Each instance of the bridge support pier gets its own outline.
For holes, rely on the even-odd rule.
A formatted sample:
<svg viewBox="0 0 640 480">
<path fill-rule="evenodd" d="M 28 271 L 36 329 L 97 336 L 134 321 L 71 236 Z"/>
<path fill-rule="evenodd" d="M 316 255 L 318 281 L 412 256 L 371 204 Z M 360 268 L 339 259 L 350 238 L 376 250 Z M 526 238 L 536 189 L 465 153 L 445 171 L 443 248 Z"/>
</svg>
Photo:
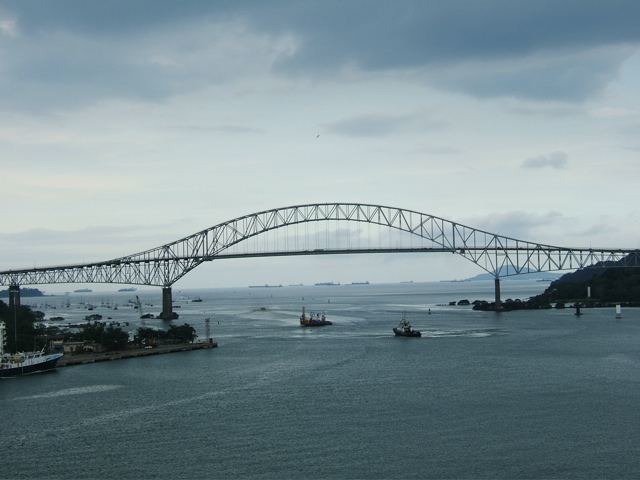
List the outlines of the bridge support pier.
<svg viewBox="0 0 640 480">
<path fill-rule="evenodd" d="M 501 301 L 500 280 L 499 276 L 494 279 L 495 291 L 495 310 L 498 311 L 502 310 Z"/>
<path fill-rule="evenodd" d="M 11 307 L 16 306 L 20 306 L 21 305 L 20 298 L 20 289 L 19 285 L 10 285 L 9 288 L 9 306 Z"/>
<path fill-rule="evenodd" d="M 178 314 L 174 313 L 172 307 L 172 290 L 170 286 L 162 288 L 162 304 L 163 306 L 162 311 L 159 317 L 164 320 L 170 320 L 179 318 Z"/>
</svg>

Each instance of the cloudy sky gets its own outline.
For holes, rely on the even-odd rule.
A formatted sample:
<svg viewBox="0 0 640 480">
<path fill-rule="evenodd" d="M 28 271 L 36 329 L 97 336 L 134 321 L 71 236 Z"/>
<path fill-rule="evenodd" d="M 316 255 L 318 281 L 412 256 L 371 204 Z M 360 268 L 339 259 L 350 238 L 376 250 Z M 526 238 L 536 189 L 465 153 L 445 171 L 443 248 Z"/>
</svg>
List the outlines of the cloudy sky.
<svg viewBox="0 0 640 480">
<path fill-rule="evenodd" d="M 113 0 L 108 2 L 0 0 L 0 159 L 1 175 L 0 270 L 99 261 L 149 249 L 236 217 L 267 209 L 307 203 L 344 202 L 369 203 L 411 209 L 514 238 L 569 247 L 640 248 L 640 134 L 640 2 L 631 1 L 363 1 L 207 1 Z M 468 277 L 483 272 L 461 257 L 404 254 L 220 261 L 201 266 L 176 285 L 186 287 L 333 281 L 424 281 Z"/>
</svg>

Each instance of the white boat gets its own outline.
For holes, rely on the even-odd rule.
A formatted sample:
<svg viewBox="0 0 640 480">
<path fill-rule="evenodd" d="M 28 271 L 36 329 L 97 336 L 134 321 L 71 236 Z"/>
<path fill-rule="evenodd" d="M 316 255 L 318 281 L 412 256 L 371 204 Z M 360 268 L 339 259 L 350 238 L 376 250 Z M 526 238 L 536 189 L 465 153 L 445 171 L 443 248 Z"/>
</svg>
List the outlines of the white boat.
<svg viewBox="0 0 640 480">
<path fill-rule="evenodd" d="M 3 354 L 0 363 L 0 378 L 12 377 L 41 372 L 55 369 L 57 363 L 59 359 L 64 354 L 44 354 L 44 350 L 35 352 L 21 352 L 13 354 Z"/>
</svg>

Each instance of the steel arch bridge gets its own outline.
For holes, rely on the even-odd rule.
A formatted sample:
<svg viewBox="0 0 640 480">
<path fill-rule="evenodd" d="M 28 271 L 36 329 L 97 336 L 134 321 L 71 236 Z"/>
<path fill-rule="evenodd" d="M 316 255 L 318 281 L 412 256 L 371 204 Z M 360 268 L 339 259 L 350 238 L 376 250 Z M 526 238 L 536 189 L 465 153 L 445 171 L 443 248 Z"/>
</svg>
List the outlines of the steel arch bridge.
<svg viewBox="0 0 640 480">
<path fill-rule="evenodd" d="M 638 249 L 614 249 L 568 248 L 526 241 L 492 233 L 420 212 L 387 206 L 351 203 L 326 203 L 299 205 L 272 209 L 232 219 L 173 242 L 135 254 L 96 263 L 4 271 L 0 272 L 0 284 L 9 286 L 15 291 L 21 285 L 65 283 L 112 283 L 163 286 L 163 316 L 171 310 L 171 285 L 203 262 L 226 258 L 371 253 L 448 252 L 462 256 L 493 275 L 496 280 L 496 301 L 499 302 L 499 278 L 535 272 L 574 269 L 605 262 L 617 262 L 622 266 L 639 266 L 638 255 L 628 255 Z M 341 225 L 358 225 L 360 229 L 345 236 Z M 378 229 L 378 238 L 373 241 L 370 230 L 372 226 Z M 308 233 L 309 225 L 315 225 L 314 232 Z M 379 231 L 396 232 L 385 236 Z M 369 230 L 365 237 L 363 225 Z"/>
</svg>

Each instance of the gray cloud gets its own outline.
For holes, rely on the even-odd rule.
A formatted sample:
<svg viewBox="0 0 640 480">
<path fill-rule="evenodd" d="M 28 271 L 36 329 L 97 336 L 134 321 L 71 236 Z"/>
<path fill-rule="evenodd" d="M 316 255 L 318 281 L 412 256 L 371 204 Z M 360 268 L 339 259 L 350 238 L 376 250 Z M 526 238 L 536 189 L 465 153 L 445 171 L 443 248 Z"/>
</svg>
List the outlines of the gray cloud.
<svg viewBox="0 0 640 480">
<path fill-rule="evenodd" d="M 553 119 L 571 117 L 584 114 L 584 111 L 581 107 L 574 104 L 558 104 L 541 103 L 537 104 L 519 104 L 510 106 L 508 110 L 516 114 L 528 116 L 539 116 Z"/>
<path fill-rule="evenodd" d="M 264 133 L 263 129 L 256 128 L 238 125 L 218 125 L 214 126 L 192 125 L 168 125 L 161 128 L 167 131 L 181 131 L 197 133 L 211 133 L 234 134 L 257 134 Z"/>
<path fill-rule="evenodd" d="M 599 93 L 640 43 L 640 32 L 636 21 L 640 14 L 640 4 L 635 0 L 604 2 L 598 0 L 515 2 L 505 0 L 432 2 L 349 1 L 299 2 L 295 0 L 218 2 L 191 0 L 176 2 L 152 0 L 96 2 L 22 0 L 3 2 L 0 6 L 0 54 L 4 60 L 0 74 L 0 88 L 12 90 L 12 95 L 1 97 L 0 108 L 58 108 L 91 103 L 107 98 L 131 98 L 145 101 L 165 99 L 174 95 L 266 71 L 333 79 L 346 65 L 365 71 L 414 70 L 416 79 L 446 89 L 480 97 L 505 96 L 538 100 L 559 100 L 577 102 Z"/>
<path fill-rule="evenodd" d="M 326 130 L 329 132 L 347 136 L 358 137 L 375 136 L 375 137 L 391 135 L 400 131 L 415 120 L 415 115 L 397 115 L 375 114 L 368 114 L 354 117 L 335 122 L 326 126 Z"/>
<path fill-rule="evenodd" d="M 543 155 L 536 157 L 532 157 L 528 158 L 523 162 L 522 166 L 525 168 L 539 168 L 550 167 L 556 169 L 560 169 L 565 168 L 568 162 L 568 156 L 566 153 L 558 151 L 560 152 L 554 152 L 547 155 Z"/>
<path fill-rule="evenodd" d="M 469 226 L 497 234 L 526 241 L 536 242 L 541 241 L 540 232 L 550 231 L 555 225 L 562 224 L 566 219 L 563 215 L 558 212 L 552 211 L 540 214 L 523 211 L 512 211 L 503 213 L 493 213 L 484 217 L 474 217 L 467 221 Z"/>
<path fill-rule="evenodd" d="M 633 53 L 627 46 L 586 50 L 556 51 L 544 51 L 534 54 L 517 58 L 505 58 L 480 62 L 474 61 L 437 69 L 428 75 L 433 84 L 444 90 L 463 92 L 480 98 L 495 97 L 508 97 L 523 98 L 540 101 L 554 101 L 579 102 L 590 97 L 597 96 L 617 74 L 622 63 Z"/>
</svg>

